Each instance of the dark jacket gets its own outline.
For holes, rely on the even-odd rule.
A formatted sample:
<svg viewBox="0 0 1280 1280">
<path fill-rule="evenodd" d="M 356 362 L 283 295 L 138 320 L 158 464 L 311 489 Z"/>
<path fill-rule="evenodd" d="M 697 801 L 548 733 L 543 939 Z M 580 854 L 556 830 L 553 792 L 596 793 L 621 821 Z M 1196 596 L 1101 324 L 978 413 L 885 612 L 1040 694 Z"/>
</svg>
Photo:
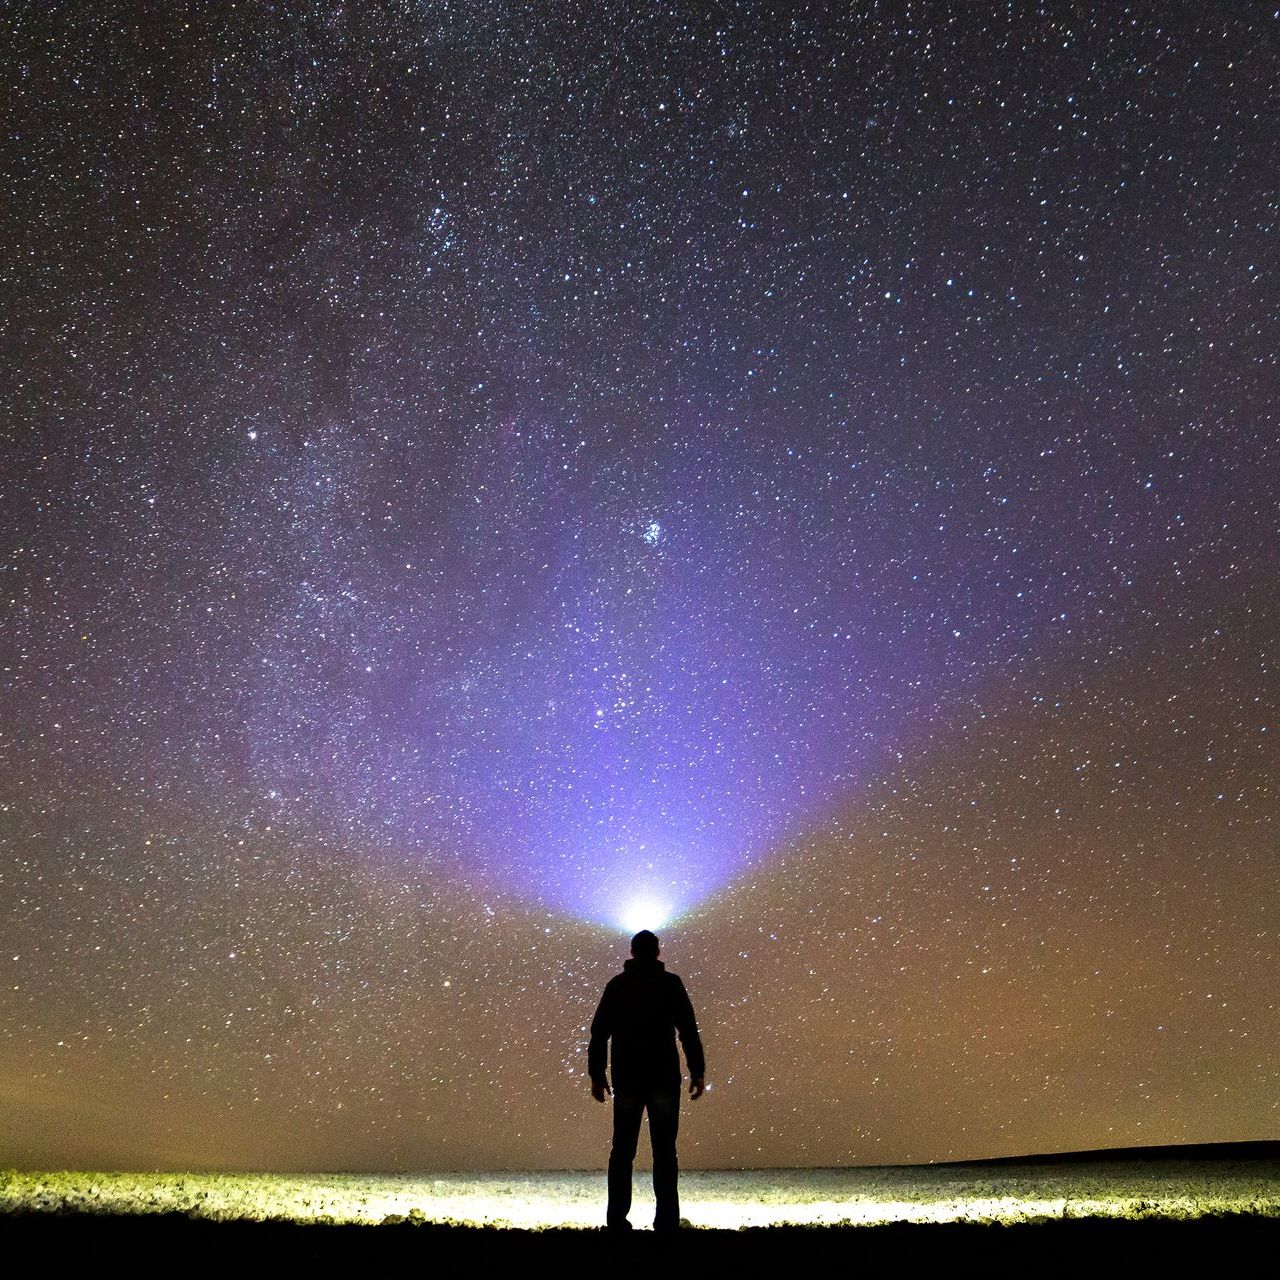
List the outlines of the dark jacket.
<svg viewBox="0 0 1280 1280">
<path fill-rule="evenodd" d="M 606 1045 L 612 1036 L 612 1085 L 614 1089 L 660 1085 L 680 1087 L 681 1073 L 674 1032 L 678 1031 L 691 1077 L 696 1079 L 705 1076 L 704 1054 L 691 1002 L 680 976 L 666 971 L 662 960 L 627 958 L 623 972 L 608 981 L 592 1022 L 588 1053 L 588 1070 L 592 1082 L 606 1082 Z"/>
</svg>

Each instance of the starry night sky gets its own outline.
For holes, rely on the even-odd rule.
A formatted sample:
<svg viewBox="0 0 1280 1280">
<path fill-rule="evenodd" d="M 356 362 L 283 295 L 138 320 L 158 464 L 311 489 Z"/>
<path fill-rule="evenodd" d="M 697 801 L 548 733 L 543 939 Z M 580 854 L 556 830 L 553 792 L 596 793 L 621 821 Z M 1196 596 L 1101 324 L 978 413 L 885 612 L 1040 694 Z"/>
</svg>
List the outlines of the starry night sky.
<svg viewBox="0 0 1280 1280">
<path fill-rule="evenodd" d="M 16 5 L 5 12 L 4 445 L 0 570 L 0 1166 L 366 1168 L 603 1167 L 610 1118 L 586 1087 L 586 1025 L 634 927 L 651 922 L 691 993 L 707 1049 L 709 1094 L 681 1111 L 686 1168 L 917 1161 L 1143 1143 L 1276 1137 L 1280 1039 L 1276 989 L 1280 530 L 1277 13 L 1268 5 L 458 3 Z"/>
</svg>

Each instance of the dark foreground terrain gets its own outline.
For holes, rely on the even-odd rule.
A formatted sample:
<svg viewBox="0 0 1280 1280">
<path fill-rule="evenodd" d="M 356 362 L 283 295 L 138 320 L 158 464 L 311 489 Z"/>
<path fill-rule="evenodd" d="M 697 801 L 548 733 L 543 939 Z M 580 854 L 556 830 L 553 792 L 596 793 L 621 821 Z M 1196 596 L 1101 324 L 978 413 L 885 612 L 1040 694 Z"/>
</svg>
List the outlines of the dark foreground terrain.
<svg viewBox="0 0 1280 1280">
<path fill-rule="evenodd" d="M 9 1215 L 0 1220 L 0 1247 L 11 1260 L 20 1248 L 41 1267 L 127 1265 L 144 1273 L 160 1268 L 202 1272 L 205 1268 L 291 1266 L 310 1263 L 353 1268 L 413 1268 L 443 1264 L 609 1262 L 670 1258 L 717 1266 L 800 1265 L 819 1262 L 898 1269 L 914 1265 L 1027 1267 L 1041 1273 L 1062 1269 L 1169 1266 L 1235 1266 L 1254 1250 L 1272 1260 L 1280 1243 L 1280 1218 L 1236 1215 L 1180 1221 L 1091 1219 L 1008 1225 L 895 1223 L 875 1226 L 688 1229 L 667 1237 L 640 1230 L 618 1237 L 597 1229 L 515 1229 L 425 1225 L 302 1225 L 291 1222 L 219 1222 L 182 1215 L 40 1214 Z"/>
<path fill-rule="evenodd" d="M 1270 1268 L 1280 1242 L 1280 1143 L 1263 1142 L 1069 1153 L 944 1165 L 799 1170 L 687 1171 L 681 1178 L 682 1206 L 692 1225 L 667 1237 L 641 1229 L 615 1236 L 601 1230 L 605 1182 L 600 1172 L 387 1175 L 37 1172 L 0 1171 L 0 1260 L 23 1258 L 45 1268 L 127 1266 L 133 1271 L 225 1272 L 231 1267 L 297 1266 L 410 1268 L 446 1264 L 592 1262 L 644 1266 L 647 1258 L 745 1268 L 760 1262 L 781 1268 L 815 1264 L 884 1267 L 1027 1267 L 1040 1274 L 1125 1267 L 1234 1268 L 1252 1255 Z M 646 1173 L 638 1169 L 631 1221 L 643 1229 L 653 1216 Z"/>
</svg>

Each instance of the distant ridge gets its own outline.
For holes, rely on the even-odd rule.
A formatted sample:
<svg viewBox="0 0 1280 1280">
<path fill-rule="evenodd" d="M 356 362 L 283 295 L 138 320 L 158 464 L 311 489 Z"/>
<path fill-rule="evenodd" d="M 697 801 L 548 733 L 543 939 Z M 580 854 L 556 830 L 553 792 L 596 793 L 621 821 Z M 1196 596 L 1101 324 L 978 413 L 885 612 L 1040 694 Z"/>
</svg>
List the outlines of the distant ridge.
<svg viewBox="0 0 1280 1280">
<path fill-rule="evenodd" d="M 1257 1140 L 1253 1141 L 1123 1147 L 978 1159 L 933 1162 L 932 1167 L 960 1165 L 997 1166 L 1021 1164 L 1048 1164 L 1116 1161 L 1225 1160 L 1280 1160 L 1280 1140 Z"/>
</svg>

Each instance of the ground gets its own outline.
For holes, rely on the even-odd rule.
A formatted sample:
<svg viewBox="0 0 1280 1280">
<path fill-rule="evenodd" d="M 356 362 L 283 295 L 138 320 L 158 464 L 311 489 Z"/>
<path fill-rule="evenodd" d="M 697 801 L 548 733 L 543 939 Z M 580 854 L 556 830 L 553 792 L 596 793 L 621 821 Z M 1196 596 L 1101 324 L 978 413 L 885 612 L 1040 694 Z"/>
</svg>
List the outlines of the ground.
<svg viewBox="0 0 1280 1280">
<path fill-rule="evenodd" d="M 653 1205 L 647 1172 L 637 1170 L 632 1220 L 639 1229 L 618 1240 L 602 1233 L 604 1178 L 601 1172 L 400 1175 L 352 1175 L 0 1173 L 0 1239 L 37 1247 L 46 1258 L 95 1260 L 118 1252 L 135 1258 L 160 1251 L 169 1257 L 409 1261 L 423 1256 L 568 1255 L 619 1249 L 642 1255 L 673 1248 L 711 1257 L 797 1256 L 834 1246 L 849 1258 L 925 1261 L 932 1257 L 1059 1262 L 1163 1254 L 1171 1261 L 1214 1256 L 1252 1241 L 1273 1246 L 1280 1240 L 1280 1161 L 1269 1145 L 1234 1156 L 1220 1152 L 1210 1158 L 1054 1160 L 860 1169 L 681 1172 L 682 1212 L 690 1228 L 667 1240 L 647 1232 Z"/>
</svg>

